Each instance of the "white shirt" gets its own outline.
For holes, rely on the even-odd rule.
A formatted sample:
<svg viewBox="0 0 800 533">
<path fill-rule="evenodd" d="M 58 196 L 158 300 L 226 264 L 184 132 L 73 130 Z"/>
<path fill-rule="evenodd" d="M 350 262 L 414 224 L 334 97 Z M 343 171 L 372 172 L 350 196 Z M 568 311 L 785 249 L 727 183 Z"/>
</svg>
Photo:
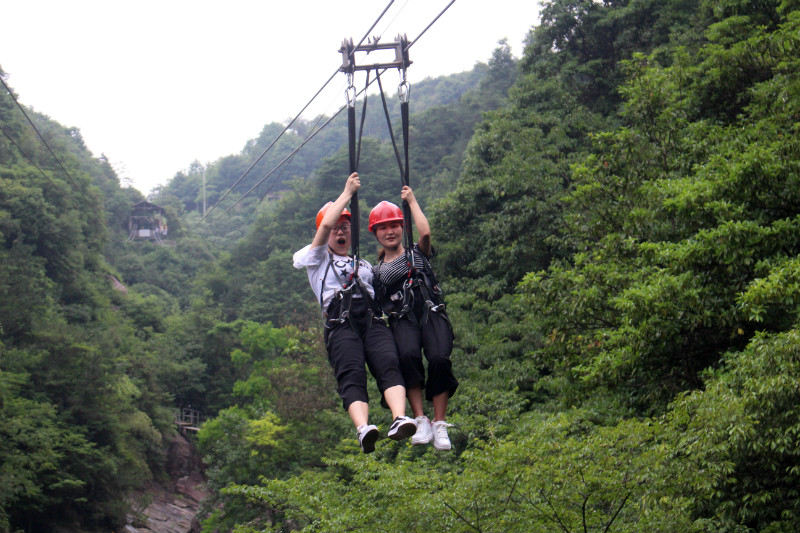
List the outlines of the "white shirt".
<svg viewBox="0 0 800 533">
<path fill-rule="evenodd" d="M 322 308 L 326 310 L 337 291 L 341 290 L 350 283 L 354 267 L 353 257 L 343 256 L 330 252 L 327 244 L 312 248 L 310 244 L 293 254 L 293 266 L 298 269 L 306 268 L 311 286 L 318 299 L 322 293 Z M 369 262 L 360 259 L 359 264 L 359 277 L 367 286 L 370 296 L 374 298 L 374 290 L 372 286 L 373 278 L 372 268 Z M 353 297 L 361 297 L 357 292 Z M 328 267 L 332 255 L 332 264 Z"/>
</svg>

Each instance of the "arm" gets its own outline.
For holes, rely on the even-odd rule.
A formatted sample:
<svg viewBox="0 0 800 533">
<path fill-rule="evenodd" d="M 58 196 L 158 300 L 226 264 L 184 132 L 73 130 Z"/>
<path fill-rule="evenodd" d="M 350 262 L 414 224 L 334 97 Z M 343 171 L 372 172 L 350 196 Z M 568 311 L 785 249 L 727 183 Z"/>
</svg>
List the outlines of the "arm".
<svg viewBox="0 0 800 533">
<path fill-rule="evenodd" d="M 348 178 L 343 191 L 340 195 L 327 210 L 314 237 L 311 247 L 314 248 L 325 245 L 328 241 L 331 229 L 339 219 L 343 211 L 352 197 L 361 185 L 358 174 L 354 172 Z"/>
<path fill-rule="evenodd" d="M 413 221 L 419 233 L 419 237 L 418 244 L 421 251 L 426 257 L 430 257 L 431 251 L 431 233 L 430 226 L 415 197 L 412 189 L 407 186 L 403 186 L 401 193 L 401 199 L 408 203 L 411 213 Z"/>
</svg>

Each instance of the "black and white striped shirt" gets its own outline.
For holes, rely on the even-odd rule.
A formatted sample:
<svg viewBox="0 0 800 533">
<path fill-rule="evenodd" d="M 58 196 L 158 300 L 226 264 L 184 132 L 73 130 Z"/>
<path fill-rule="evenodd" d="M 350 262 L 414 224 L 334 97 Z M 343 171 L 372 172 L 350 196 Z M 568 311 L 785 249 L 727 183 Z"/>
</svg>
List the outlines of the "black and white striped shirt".
<svg viewBox="0 0 800 533">
<path fill-rule="evenodd" d="M 395 292 L 402 288 L 402 282 L 408 278 L 409 269 L 406 255 L 404 254 L 388 262 L 381 261 L 373 267 L 374 281 L 376 288 L 377 297 L 385 303 L 386 299 L 391 299 L 392 294 L 388 291 Z M 413 249 L 414 265 L 417 270 L 425 271 L 429 268 L 427 259 L 419 248 L 416 242 Z"/>
</svg>

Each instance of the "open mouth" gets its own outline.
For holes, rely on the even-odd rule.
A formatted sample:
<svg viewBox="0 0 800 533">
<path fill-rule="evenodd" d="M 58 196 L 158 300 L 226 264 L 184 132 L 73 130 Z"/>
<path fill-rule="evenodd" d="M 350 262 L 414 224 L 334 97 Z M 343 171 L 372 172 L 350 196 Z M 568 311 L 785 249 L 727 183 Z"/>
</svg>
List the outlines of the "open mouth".
<svg viewBox="0 0 800 533">
<path fill-rule="evenodd" d="M 341 237 L 337 239 L 337 244 L 342 245 L 346 244 L 346 239 L 343 237 Z"/>
</svg>

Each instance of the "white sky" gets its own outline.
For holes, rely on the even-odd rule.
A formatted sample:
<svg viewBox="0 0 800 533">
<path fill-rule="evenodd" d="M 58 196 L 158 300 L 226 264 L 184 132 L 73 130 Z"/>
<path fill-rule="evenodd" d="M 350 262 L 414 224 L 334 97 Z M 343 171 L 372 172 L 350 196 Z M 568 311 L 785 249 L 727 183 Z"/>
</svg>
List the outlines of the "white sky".
<svg viewBox="0 0 800 533">
<path fill-rule="evenodd" d="M 0 65 L 9 76 L 7 82 L 22 103 L 68 127 L 77 127 L 95 157 L 104 152 L 121 177 L 146 194 L 195 160 L 206 163 L 241 151 L 247 141 L 258 136 L 265 123 L 286 122 L 295 116 L 342 64 L 338 48 L 346 37 L 357 43 L 388 4 L 390 0 L 137 0 L 1 0 Z M 523 39 L 538 20 L 538 0 L 457 0 L 410 49 L 411 108 L 413 113 L 413 83 L 429 77 L 470 70 L 477 61 L 487 62 L 500 39 L 507 38 L 515 56 L 521 56 Z M 450 0 L 396 0 L 370 34 L 382 36 L 382 41 L 393 41 L 402 32 L 413 42 Z M 331 114 L 344 104 L 345 75 L 339 73 L 304 115 L 309 119 L 319 113 Z M 394 92 L 399 79 L 395 71 L 383 75 L 384 89 Z M 357 63 L 377 61 L 357 56 Z"/>
</svg>

